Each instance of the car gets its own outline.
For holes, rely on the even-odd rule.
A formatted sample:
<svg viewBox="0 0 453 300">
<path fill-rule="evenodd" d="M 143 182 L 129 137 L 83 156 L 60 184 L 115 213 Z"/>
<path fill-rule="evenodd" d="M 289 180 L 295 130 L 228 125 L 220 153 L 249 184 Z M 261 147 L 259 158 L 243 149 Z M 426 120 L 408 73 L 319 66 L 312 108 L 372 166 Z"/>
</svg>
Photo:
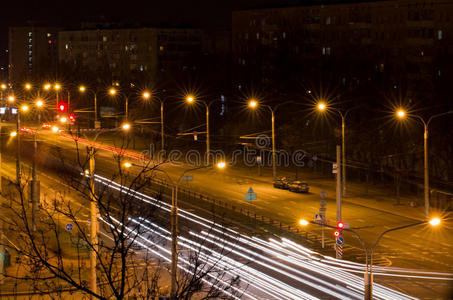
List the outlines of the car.
<svg viewBox="0 0 453 300">
<path fill-rule="evenodd" d="M 288 186 L 289 191 L 299 193 L 308 193 L 309 191 L 309 187 L 308 183 L 301 181 L 292 181 Z"/>
<path fill-rule="evenodd" d="M 274 188 L 284 189 L 288 189 L 288 186 L 290 182 L 286 177 L 282 177 L 277 179 L 273 182 L 273 183 Z"/>
</svg>

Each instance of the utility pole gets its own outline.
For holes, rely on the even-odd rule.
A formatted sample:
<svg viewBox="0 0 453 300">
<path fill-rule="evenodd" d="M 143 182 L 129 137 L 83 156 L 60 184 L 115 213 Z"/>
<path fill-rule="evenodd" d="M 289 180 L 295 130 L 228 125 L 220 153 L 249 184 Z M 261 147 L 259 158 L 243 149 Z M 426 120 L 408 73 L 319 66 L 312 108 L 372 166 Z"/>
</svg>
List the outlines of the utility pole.
<svg viewBox="0 0 453 300">
<path fill-rule="evenodd" d="M 274 111 L 275 110 L 271 109 L 271 114 L 272 132 L 272 157 L 273 175 L 273 180 L 276 180 L 276 154 L 275 135 L 275 116 Z"/>
<path fill-rule="evenodd" d="M 17 136 L 16 143 L 17 147 L 16 152 L 16 180 L 19 185 L 20 185 L 21 180 L 20 159 L 20 154 L 21 150 L 20 145 L 21 145 L 20 140 L 20 110 L 18 106 L 17 110 L 16 127 Z"/>
<path fill-rule="evenodd" d="M 177 274 L 178 254 L 177 252 L 178 234 L 177 230 L 178 226 L 177 221 L 178 223 L 178 206 L 177 202 L 178 188 L 179 183 L 172 187 L 172 196 L 171 219 L 171 295 L 170 299 L 175 300 L 177 295 Z"/>
<path fill-rule="evenodd" d="M 342 192 L 341 187 L 341 146 L 337 144 L 336 149 L 336 202 L 337 214 L 336 219 L 337 217 L 337 222 L 340 222 L 342 220 L 341 211 L 341 200 L 342 200 L 341 196 Z M 340 259 L 342 256 L 337 246 L 336 248 L 336 258 Z"/>
<path fill-rule="evenodd" d="M 161 128 L 161 146 L 162 154 L 163 156 L 164 146 L 164 104 L 162 100 L 161 103 L 160 110 L 161 118 L 160 122 Z"/>
<path fill-rule="evenodd" d="M 206 149 L 207 165 L 209 165 L 210 161 L 210 141 L 209 124 L 209 105 L 204 102 L 206 106 L 206 137 L 207 135 L 206 142 Z"/>
<path fill-rule="evenodd" d="M 97 232 L 98 234 L 97 221 L 98 214 L 97 209 L 97 201 L 95 193 L 95 183 L 94 179 L 95 173 L 95 151 L 94 147 L 89 147 L 89 170 L 90 202 L 90 241 L 91 245 L 90 250 L 90 290 L 95 294 L 97 294 L 97 288 L 96 265 L 96 257 L 98 250 L 98 239 Z M 89 298 L 93 299 L 92 294 Z"/>
</svg>

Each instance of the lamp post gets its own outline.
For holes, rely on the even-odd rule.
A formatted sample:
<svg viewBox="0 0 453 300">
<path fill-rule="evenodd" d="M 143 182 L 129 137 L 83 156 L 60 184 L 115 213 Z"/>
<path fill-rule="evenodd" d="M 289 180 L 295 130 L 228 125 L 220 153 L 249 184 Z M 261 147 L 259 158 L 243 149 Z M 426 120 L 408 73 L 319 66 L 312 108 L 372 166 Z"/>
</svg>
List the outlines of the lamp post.
<svg viewBox="0 0 453 300">
<path fill-rule="evenodd" d="M 204 101 L 202 101 L 206 109 L 206 155 L 207 163 L 209 166 L 210 160 L 210 136 L 209 117 L 209 109 L 212 104 L 213 103 L 218 100 L 214 100 L 208 103 Z M 195 100 L 194 96 L 189 95 L 186 97 L 186 101 L 190 104 L 194 103 L 196 101 Z"/>
<path fill-rule="evenodd" d="M 325 102 L 321 101 L 316 106 L 319 111 L 323 112 L 328 109 L 335 111 L 338 113 L 341 119 L 341 123 L 342 145 L 341 150 L 342 154 L 341 162 L 342 184 L 342 197 L 346 197 L 346 158 L 345 137 L 345 120 L 350 111 L 357 108 L 357 107 L 350 108 L 343 112 L 343 111 L 328 106 Z"/>
<path fill-rule="evenodd" d="M 127 123 L 128 119 L 128 99 L 127 95 L 123 94 L 123 95 L 125 99 L 125 120 Z M 112 96 L 114 96 L 119 93 L 118 92 L 115 88 L 110 88 L 109 90 L 109 94 Z"/>
<path fill-rule="evenodd" d="M 453 110 L 433 115 L 426 120 L 422 117 L 418 115 L 407 114 L 404 109 L 400 109 L 395 113 L 399 119 L 403 119 L 407 117 L 412 117 L 420 120 L 424 127 L 424 191 L 425 213 L 425 218 L 429 218 L 430 201 L 429 180 L 429 170 L 428 137 L 428 128 L 432 120 L 436 118 L 450 114 L 453 114 Z"/>
<path fill-rule="evenodd" d="M 89 285 L 91 290 L 93 294 L 97 294 L 97 280 L 96 269 L 98 248 L 98 224 L 97 220 L 99 215 L 99 211 L 97 203 L 96 193 L 95 188 L 95 150 L 93 146 L 87 148 L 89 160 L 89 169 L 85 170 L 85 174 L 89 176 L 90 202 L 90 245 L 91 243 L 90 252 L 90 281 Z M 121 126 L 122 127 L 116 129 L 119 130 L 128 131 L 130 128 L 130 124 L 126 123 Z M 100 134 L 102 132 L 98 132 L 93 140 L 95 142 Z M 93 299 L 93 295 L 90 295 L 90 298 Z"/>
<path fill-rule="evenodd" d="M 159 98 L 160 104 L 160 120 L 161 138 L 161 147 L 162 153 L 164 150 L 164 143 L 165 145 L 164 138 L 164 101 L 160 99 Z M 145 100 L 147 100 L 151 98 L 151 93 L 146 91 L 142 93 L 142 95 Z"/>
<path fill-rule="evenodd" d="M 100 124 L 98 122 L 97 104 L 97 95 L 98 91 L 88 90 L 85 86 L 81 85 L 83 86 L 79 86 L 79 91 L 82 93 L 86 93 L 84 92 L 89 91 L 93 94 L 94 98 L 94 128 L 96 129 L 100 128 Z"/>
<path fill-rule="evenodd" d="M 34 133 L 34 145 L 32 165 L 32 171 L 31 190 L 32 212 L 32 225 L 33 231 L 36 231 L 36 213 L 37 205 L 40 201 L 40 182 L 37 177 L 36 169 L 37 149 L 37 140 L 36 136 L 39 129 L 41 118 L 41 110 L 44 104 L 42 100 L 38 99 L 35 104 L 38 110 L 38 127 Z"/>
<path fill-rule="evenodd" d="M 372 300 L 373 298 L 372 292 L 373 278 L 372 270 L 373 262 L 373 255 L 376 248 L 380 241 L 383 237 L 387 233 L 404 229 L 420 225 L 428 224 L 434 227 L 439 225 L 442 221 L 438 218 L 432 218 L 431 220 L 423 221 L 406 225 L 401 226 L 389 229 L 381 233 L 371 248 L 368 248 L 357 232 L 351 229 L 342 227 L 341 230 L 353 233 L 359 241 L 361 245 L 364 250 L 366 259 L 366 267 L 364 275 L 364 300 Z M 310 221 L 302 220 L 299 221 L 299 225 L 306 226 L 310 223 L 315 225 L 328 227 L 333 229 L 337 229 L 339 228 L 330 225 L 324 224 L 320 224 L 316 222 Z"/>
<path fill-rule="evenodd" d="M 260 104 L 261 105 L 268 108 L 269 109 L 271 113 L 271 117 L 272 147 L 272 158 L 273 176 L 274 181 L 276 178 L 277 173 L 276 168 L 276 146 L 275 125 L 275 113 L 278 108 L 282 105 L 290 103 L 295 103 L 292 101 L 287 101 L 277 105 L 273 108 L 269 105 Z M 254 99 L 250 99 L 248 103 L 248 106 L 253 109 L 257 108 L 259 104 L 258 101 Z"/>
<path fill-rule="evenodd" d="M 178 192 L 179 186 L 181 182 L 187 173 L 197 170 L 207 168 L 214 167 L 209 165 L 208 166 L 204 166 L 188 169 L 182 172 L 175 183 L 174 179 L 173 181 L 167 172 L 161 169 L 154 169 L 155 171 L 159 171 L 164 173 L 167 177 L 171 183 L 172 187 L 172 191 L 171 218 L 171 292 L 170 299 L 174 300 L 177 299 L 177 283 L 178 249 L 177 245 L 178 241 Z M 222 161 L 217 163 L 216 166 L 219 169 L 223 169 L 226 167 L 226 163 Z M 125 163 L 124 166 L 129 167 L 132 165 L 129 163 Z"/>
</svg>

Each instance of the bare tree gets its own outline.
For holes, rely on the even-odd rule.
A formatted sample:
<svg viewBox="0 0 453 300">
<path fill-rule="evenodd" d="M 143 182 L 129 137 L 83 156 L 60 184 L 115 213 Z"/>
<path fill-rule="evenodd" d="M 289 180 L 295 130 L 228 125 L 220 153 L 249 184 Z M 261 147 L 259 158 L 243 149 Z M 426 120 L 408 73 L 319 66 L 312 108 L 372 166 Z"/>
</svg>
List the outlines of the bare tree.
<svg viewBox="0 0 453 300">
<path fill-rule="evenodd" d="M 153 192 L 146 189 L 154 178 L 157 169 L 165 162 L 153 163 L 149 160 L 134 168 L 134 173 L 124 167 L 127 139 L 123 139 L 118 151 L 106 162 L 112 166 L 103 176 L 95 175 L 95 189 L 91 188 L 89 182 L 90 176 L 84 171 L 89 169 L 90 159 L 97 152 L 90 152 L 90 147 L 82 146 L 74 136 L 75 143 L 74 154 L 54 147 L 51 151 L 41 151 L 40 155 L 51 167 L 51 171 L 63 184 L 43 189 L 41 204 L 36 216 L 36 227 L 32 223 L 32 213 L 27 192 L 29 183 L 27 175 L 22 182 L 10 182 L 8 189 L 3 191 L 4 199 L 1 220 L 4 231 L 3 245 L 14 259 L 15 264 L 6 267 L 3 273 L 6 286 L 11 286 L 10 295 L 31 294 L 45 294 L 58 300 L 65 293 L 77 293 L 99 299 L 121 299 L 133 297 L 141 299 L 155 299 L 158 295 L 169 295 L 168 259 L 163 254 L 168 244 L 168 214 L 165 209 L 168 205 L 165 200 L 166 191 Z M 231 298 L 240 294 L 240 279 L 231 273 L 232 268 L 223 262 L 230 250 L 220 244 L 199 239 L 182 241 L 181 261 L 178 279 L 177 299 L 189 299 L 194 295 L 203 299 Z M 98 242 L 94 244 L 90 235 L 89 202 L 94 200 L 99 210 Z M 90 252 L 96 252 L 96 265 L 97 289 L 92 289 L 89 283 Z"/>
</svg>

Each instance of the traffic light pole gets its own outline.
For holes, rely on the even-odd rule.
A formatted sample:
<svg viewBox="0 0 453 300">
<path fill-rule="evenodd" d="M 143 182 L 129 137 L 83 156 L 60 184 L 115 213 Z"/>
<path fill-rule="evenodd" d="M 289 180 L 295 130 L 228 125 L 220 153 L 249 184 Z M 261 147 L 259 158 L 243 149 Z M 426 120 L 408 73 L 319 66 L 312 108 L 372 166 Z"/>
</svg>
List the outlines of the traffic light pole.
<svg viewBox="0 0 453 300">
<path fill-rule="evenodd" d="M 336 171 L 336 201 L 337 215 L 336 213 L 337 222 L 341 222 L 342 218 L 341 213 L 341 204 L 342 197 L 341 182 L 341 146 L 337 144 L 336 149 L 336 162 L 337 166 Z M 337 260 L 342 258 L 342 246 L 341 244 L 337 242 L 335 248 L 336 252 L 336 256 Z M 339 237 L 341 237 L 341 233 L 340 235 Z M 338 240 L 338 236 L 337 239 Z"/>
</svg>

